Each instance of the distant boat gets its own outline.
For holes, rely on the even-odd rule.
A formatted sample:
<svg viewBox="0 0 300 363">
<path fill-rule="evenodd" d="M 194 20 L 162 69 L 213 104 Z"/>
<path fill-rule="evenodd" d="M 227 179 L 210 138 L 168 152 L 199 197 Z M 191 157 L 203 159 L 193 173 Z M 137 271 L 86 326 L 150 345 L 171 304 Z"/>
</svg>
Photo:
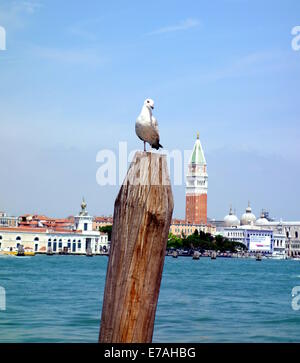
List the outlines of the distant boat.
<svg viewBox="0 0 300 363">
<path fill-rule="evenodd" d="M 211 259 L 216 259 L 217 255 L 216 251 L 212 251 L 211 254 Z"/>
<path fill-rule="evenodd" d="M 54 254 L 52 249 L 53 248 L 49 247 L 46 253 L 47 255 L 52 256 Z"/>
<path fill-rule="evenodd" d="M 194 251 L 194 253 L 192 259 L 195 260 L 199 260 L 200 258 L 200 252 L 198 251 Z"/>
<path fill-rule="evenodd" d="M 173 251 L 172 256 L 173 258 L 177 258 L 178 257 L 178 253 L 175 249 L 175 251 Z"/>
<path fill-rule="evenodd" d="M 17 257 L 35 256 L 35 252 L 31 251 L 24 251 L 24 254 L 18 254 L 18 251 L 0 251 L 0 255 L 5 256 L 19 256 Z"/>
<path fill-rule="evenodd" d="M 256 256 L 256 261 L 261 261 L 262 259 L 262 257 L 260 253 L 257 253 Z"/>
<path fill-rule="evenodd" d="M 92 249 L 89 247 L 86 249 L 86 256 L 89 257 L 93 257 Z"/>
<path fill-rule="evenodd" d="M 21 256 L 25 256 L 25 252 L 24 247 L 23 245 L 19 245 L 18 248 L 17 253 L 16 255 L 20 257 Z"/>
<path fill-rule="evenodd" d="M 63 247 L 63 249 L 58 253 L 61 255 L 67 255 L 68 253 L 68 247 Z"/>
</svg>

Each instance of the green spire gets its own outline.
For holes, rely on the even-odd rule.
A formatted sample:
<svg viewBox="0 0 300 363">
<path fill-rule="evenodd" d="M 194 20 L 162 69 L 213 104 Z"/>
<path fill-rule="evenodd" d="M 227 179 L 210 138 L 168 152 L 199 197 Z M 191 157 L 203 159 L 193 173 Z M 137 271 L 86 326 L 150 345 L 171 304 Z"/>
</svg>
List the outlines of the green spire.
<svg viewBox="0 0 300 363">
<path fill-rule="evenodd" d="M 199 139 L 199 133 L 198 131 L 196 141 L 194 145 L 193 151 L 190 159 L 190 163 L 199 164 L 206 164 L 206 160 L 204 154 L 201 143 Z"/>
</svg>

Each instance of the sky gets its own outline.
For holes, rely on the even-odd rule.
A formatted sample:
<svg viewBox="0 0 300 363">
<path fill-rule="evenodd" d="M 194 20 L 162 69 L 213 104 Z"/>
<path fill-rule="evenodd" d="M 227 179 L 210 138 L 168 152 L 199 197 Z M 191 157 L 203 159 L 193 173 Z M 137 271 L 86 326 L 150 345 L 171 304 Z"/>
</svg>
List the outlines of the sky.
<svg viewBox="0 0 300 363">
<path fill-rule="evenodd" d="M 0 50 L 0 209 L 14 215 L 36 213 L 60 217 L 77 214 L 82 196 L 86 198 L 89 214 L 94 215 L 108 215 L 113 213 L 113 204 L 120 186 L 99 186 L 96 181 L 96 173 L 101 164 L 95 160 L 97 153 L 103 149 L 114 150 L 118 156 L 119 142 L 127 142 L 128 152 L 143 147 L 134 130 L 134 125 L 145 98 L 150 97 L 155 101 L 154 113 L 159 123 L 161 143 L 167 151 L 192 149 L 198 130 L 207 161 L 208 179 L 208 217 L 222 219 L 228 212 L 231 203 L 240 217 L 250 200 L 253 211 L 258 216 L 262 208 L 269 210 L 272 216 L 286 220 L 300 220 L 300 125 L 299 91 L 300 73 L 300 52 L 292 49 L 292 29 L 300 23 L 300 1 L 252 0 L 186 1 L 170 0 L 145 2 L 136 0 L 126 1 L 86 1 L 30 0 L 22 1 L 0 0 L 0 26 L 6 30 L 6 50 Z M 175 206 L 173 216 L 183 218 L 185 209 L 185 185 L 173 185 Z"/>
</svg>

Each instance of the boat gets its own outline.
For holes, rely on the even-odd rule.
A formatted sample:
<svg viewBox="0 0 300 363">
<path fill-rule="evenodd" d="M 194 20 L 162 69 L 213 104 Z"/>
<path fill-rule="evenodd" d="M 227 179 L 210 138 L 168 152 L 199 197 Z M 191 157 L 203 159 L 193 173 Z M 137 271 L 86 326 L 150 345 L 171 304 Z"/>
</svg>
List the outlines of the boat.
<svg viewBox="0 0 300 363">
<path fill-rule="evenodd" d="M 18 248 L 17 252 L 17 256 L 22 257 L 20 256 L 25 256 L 25 252 L 24 247 L 23 245 L 19 245 Z"/>
<path fill-rule="evenodd" d="M 175 249 L 175 251 L 173 251 L 172 256 L 174 258 L 178 258 L 178 253 Z"/>
<path fill-rule="evenodd" d="M 93 257 L 92 249 L 89 247 L 86 249 L 86 256 L 89 257 Z"/>
<path fill-rule="evenodd" d="M 216 259 L 217 255 L 216 251 L 212 251 L 211 254 L 211 259 Z"/>
<path fill-rule="evenodd" d="M 260 253 L 257 253 L 256 256 L 256 261 L 261 261 L 262 259 L 262 257 Z"/>
<path fill-rule="evenodd" d="M 46 253 L 46 255 L 50 256 L 54 255 L 54 253 L 51 247 L 49 247 Z"/>
<path fill-rule="evenodd" d="M 199 260 L 200 258 L 200 252 L 198 251 L 194 251 L 194 253 L 192 259 L 195 260 Z"/>
<path fill-rule="evenodd" d="M 63 249 L 59 251 L 59 254 L 62 255 L 68 255 L 69 254 L 68 249 L 68 247 L 63 247 Z"/>
<path fill-rule="evenodd" d="M 17 256 L 21 257 L 26 256 L 24 257 L 29 256 L 35 256 L 35 253 L 32 251 L 24 251 L 24 254 L 18 254 L 18 251 L 0 251 L 0 255 L 5 256 Z"/>
</svg>

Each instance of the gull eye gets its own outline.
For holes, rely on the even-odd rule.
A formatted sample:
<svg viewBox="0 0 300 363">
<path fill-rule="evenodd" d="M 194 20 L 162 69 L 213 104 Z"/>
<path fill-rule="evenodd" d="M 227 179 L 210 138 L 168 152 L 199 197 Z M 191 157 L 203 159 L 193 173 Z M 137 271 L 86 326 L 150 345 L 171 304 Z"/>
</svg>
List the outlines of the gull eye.
<svg viewBox="0 0 300 363">
<path fill-rule="evenodd" d="M 147 103 L 150 103 L 149 99 L 148 101 L 147 99 Z"/>
</svg>

